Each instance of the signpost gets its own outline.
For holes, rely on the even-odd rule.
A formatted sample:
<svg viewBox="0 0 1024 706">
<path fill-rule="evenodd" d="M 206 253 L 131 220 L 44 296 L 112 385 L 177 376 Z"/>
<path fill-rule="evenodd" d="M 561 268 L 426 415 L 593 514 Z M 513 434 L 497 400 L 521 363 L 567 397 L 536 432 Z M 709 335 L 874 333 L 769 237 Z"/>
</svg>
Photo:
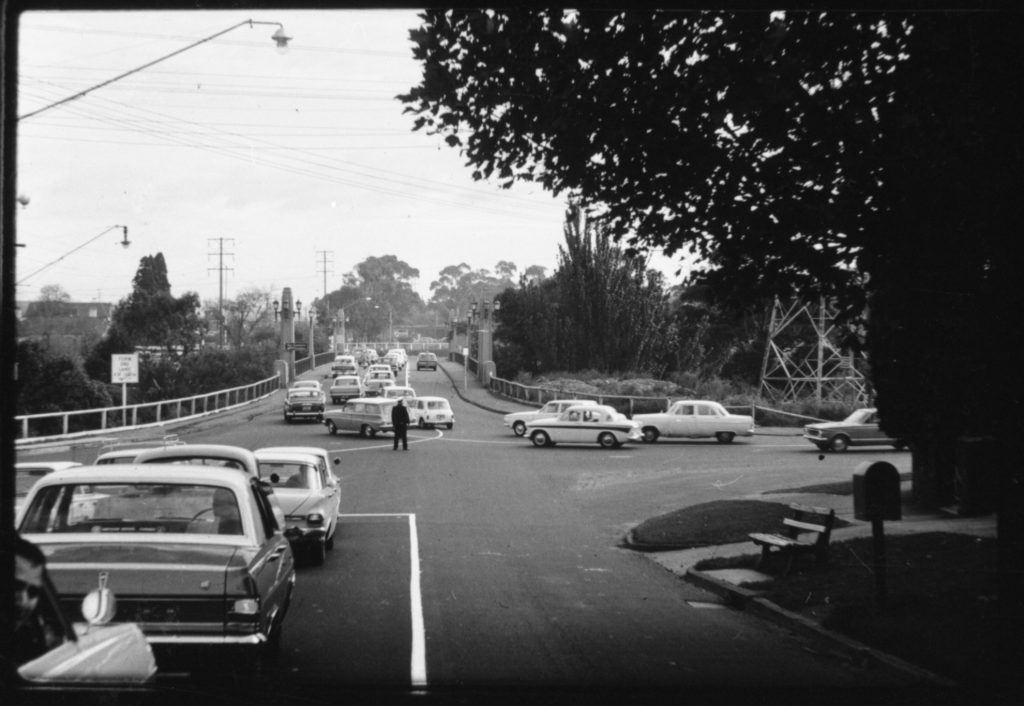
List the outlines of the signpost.
<svg viewBox="0 0 1024 706">
<path fill-rule="evenodd" d="M 111 384 L 122 384 L 122 425 L 127 427 L 127 383 L 139 383 L 139 363 L 138 352 L 128 354 L 111 354 Z"/>
</svg>

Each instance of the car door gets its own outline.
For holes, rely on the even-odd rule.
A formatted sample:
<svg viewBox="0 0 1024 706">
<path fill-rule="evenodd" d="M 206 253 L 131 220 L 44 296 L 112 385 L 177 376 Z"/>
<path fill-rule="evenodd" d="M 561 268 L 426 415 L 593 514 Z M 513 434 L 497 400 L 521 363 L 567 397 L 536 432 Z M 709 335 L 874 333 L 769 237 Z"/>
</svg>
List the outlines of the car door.
<svg viewBox="0 0 1024 706">
<path fill-rule="evenodd" d="M 878 418 L 877 411 L 864 416 L 860 423 L 850 426 L 849 430 L 849 434 L 852 444 L 859 445 L 866 445 L 876 443 L 886 443 L 887 440 L 878 427 Z"/>
<path fill-rule="evenodd" d="M 667 430 L 667 435 L 673 437 L 689 437 L 695 435 L 697 422 L 695 406 L 691 404 L 682 404 L 674 407 L 674 412 L 668 415 L 668 420 L 666 424 Z"/>
<path fill-rule="evenodd" d="M 294 574 L 294 559 L 289 542 L 284 535 L 283 530 L 277 526 L 272 509 L 266 494 L 260 486 L 258 481 L 253 480 L 249 487 L 251 506 L 254 513 L 254 538 L 258 548 L 250 566 L 250 573 L 255 583 L 260 600 L 261 612 L 261 625 L 265 631 L 270 630 L 270 622 L 278 612 L 283 610 L 288 601 Z"/>
</svg>

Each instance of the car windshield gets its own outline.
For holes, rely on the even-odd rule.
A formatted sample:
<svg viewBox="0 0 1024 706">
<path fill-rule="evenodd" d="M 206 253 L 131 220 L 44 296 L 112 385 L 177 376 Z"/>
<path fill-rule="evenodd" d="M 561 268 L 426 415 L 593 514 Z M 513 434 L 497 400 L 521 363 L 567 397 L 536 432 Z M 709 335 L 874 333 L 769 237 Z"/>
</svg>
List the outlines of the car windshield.
<svg viewBox="0 0 1024 706">
<path fill-rule="evenodd" d="M 260 461 L 259 466 L 261 478 L 272 482 L 275 487 L 305 489 L 310 489 L 314 487 L 314 483 L 316 471 L 311 465 L 299 462 Z"/>
<path fill-rule="evenodd" d="M 96 483 L 82 484 L 70 483 L 50 486 L 39 491 L 26 511 L 20 529 L 24 533 L 161 533 L 172 532 L 177 533 L 205 531 L 222 534 L 242 534 L 237 498 L 230 489 L 207 485 L 159 483 Z M 230 526 L 224 521 L 227 517 L 235 520 Z M 214 528 L 219 519 L 222 523 Z"/>
<path fill-rule="evenodd" d="M 861 409 L 853 412 L 844 420 L 844 423 L 855 424 L 863 424 L 872 423 L 874 416 L 874 410 L 870 409 Z"/>
</svg>

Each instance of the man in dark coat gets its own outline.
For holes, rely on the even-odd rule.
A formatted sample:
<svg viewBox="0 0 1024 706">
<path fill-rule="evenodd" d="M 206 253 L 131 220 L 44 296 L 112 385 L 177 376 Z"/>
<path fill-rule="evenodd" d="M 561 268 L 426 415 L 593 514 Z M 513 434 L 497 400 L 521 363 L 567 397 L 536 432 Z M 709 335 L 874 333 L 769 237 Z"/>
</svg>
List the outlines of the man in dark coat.
<svg viewBox="0 0 1024 706">
<path fill-rule="evenodd" d="M 404 450 L 408 450 L 407 429 L 410 423 L 410 419 L 408 410 L 404 404 L 404 401 L 400 398 L 392 409 L 391 416 L 391 420 L 394 431 L 394 444 L 393 451 L 398 449 L 399 440 L 401 440 Z"/>
</svg>

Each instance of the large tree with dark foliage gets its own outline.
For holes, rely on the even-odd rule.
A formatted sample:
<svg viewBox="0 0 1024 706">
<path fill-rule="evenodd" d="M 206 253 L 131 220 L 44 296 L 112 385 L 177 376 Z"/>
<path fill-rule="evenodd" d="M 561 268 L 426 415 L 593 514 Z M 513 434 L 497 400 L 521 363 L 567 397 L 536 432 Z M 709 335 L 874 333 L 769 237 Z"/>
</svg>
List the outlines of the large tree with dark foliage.
<svg viewBox="0 0 1024 706">
<path fill-rule="evenodd" d="M 1001 534 L 1019 537 L 1024 493 L 1021 465 L 997 449 L 1021 436 L 1024 377 L 1012 334 L 1024 317 L 1020 236 L 1024 202 L 1017 193 L 1024 182 L 1019 44 L 1024 22 L 1017 10 L 902 13 L 802 12 L 580 12 L 514 11 L 426 11 L 412 51 L 423 64 L 423 82 L 401 97 L 421 128 L 439 132 L 464 155 L 478 178 L 537 180 L 555 192 L 566 191 L 606 210 L 612 232 L 626 235 L 632 247 L 697 253 L 707 266 L 701 281 L 749 303 L 773 295 L 831 296 L 852 317 L 868 311 L 868 349 L 883 427 L 914 446 L 915 494 L 936 505 L 958 499 L 952 461 L 969 436 L 988 436 L 991 462 L 1000 468 Z M 1019 566 L 1024 546 L 1015 539 L 1003 549 Z"/>
</svg>

